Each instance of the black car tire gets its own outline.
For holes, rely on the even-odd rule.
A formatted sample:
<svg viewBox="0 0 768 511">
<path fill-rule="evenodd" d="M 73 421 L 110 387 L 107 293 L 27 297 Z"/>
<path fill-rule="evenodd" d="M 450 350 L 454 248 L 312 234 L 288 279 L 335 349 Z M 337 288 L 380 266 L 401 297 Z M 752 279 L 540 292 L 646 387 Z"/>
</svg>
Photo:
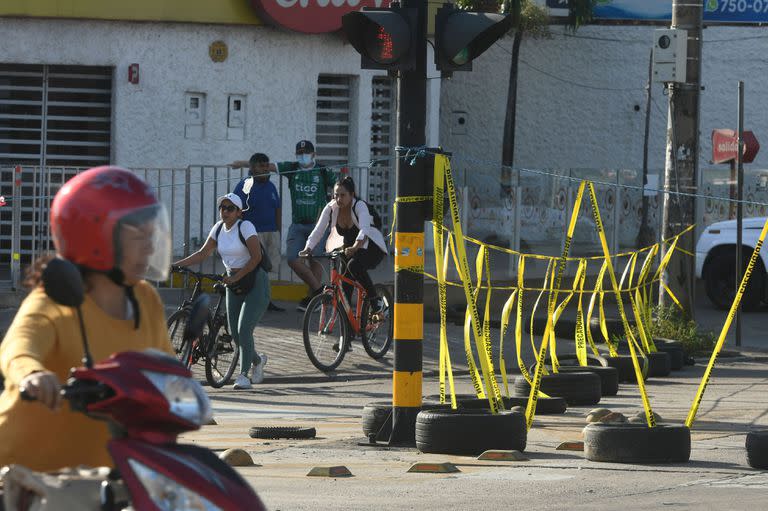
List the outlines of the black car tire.
<svg viewBox="0 0 768 511">
<path fill-rule="evenodd" d="M 683 425 L 659 425 L 650 429 L 646 424 L 616 423 L 591 423 L 584 428 L 584 452 L 586 460 L 604 462 L 646 464 L 669 463 L 681 463 L 689 461 L 691 448 L 691 437 L 689 428 Z"/>
<path fill-rule="evenodd" d="M 582 405 L 593 405 L 599 403 L 601 396 L 601 378 L 593 372 L 563 372 L 554 374 L 542 375 L 540 390 L 549 396 L 564 398 L 569 406 Z M 530 385 L 524 377 L 520 376 L 514 380 L 514 395 L 525 397 L 530 395 Z"/>
<path fill-rule="evenodd" d="M 518 411 L 506 411 L 495 414 L 482 410 L 457 409 L 459 410 L 426 410 L 419 413 L 416 418 L 415 437 L 417 450 L 426 453 L 467 455 L 478 455 L 487 450 L 511 450 L 524 451 L 527 440 L 527 428 L 524 414 Z"/>
</svg>

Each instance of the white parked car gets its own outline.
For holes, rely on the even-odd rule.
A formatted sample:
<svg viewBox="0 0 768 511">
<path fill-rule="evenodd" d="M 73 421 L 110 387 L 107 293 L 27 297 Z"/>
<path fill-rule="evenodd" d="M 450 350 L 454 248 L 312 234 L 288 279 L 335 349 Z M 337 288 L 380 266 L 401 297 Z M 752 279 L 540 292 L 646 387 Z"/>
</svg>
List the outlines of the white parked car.
<svg viewBox="0 0 768 511">
<path fill-rule="evenodd" d="M 696 276 L 705 280 L 706 295 L 718 309 L 729 309 L 735 294 L 736 228 L 736 220 L 728 220 L 715 223 L 707 227 L 701 235 L 696 246 Z M 766 300 L 766 269 L 768 265 L 768 250 L 763 246 L 760 257 L 750 279 L 749 284 L 741 302 L 742 310 L 756 310 L 761 302 Z M 743 219 L 742 240 L 742 273 L 747 265 L 767 217 L 756 217 Z"/>
</svg>

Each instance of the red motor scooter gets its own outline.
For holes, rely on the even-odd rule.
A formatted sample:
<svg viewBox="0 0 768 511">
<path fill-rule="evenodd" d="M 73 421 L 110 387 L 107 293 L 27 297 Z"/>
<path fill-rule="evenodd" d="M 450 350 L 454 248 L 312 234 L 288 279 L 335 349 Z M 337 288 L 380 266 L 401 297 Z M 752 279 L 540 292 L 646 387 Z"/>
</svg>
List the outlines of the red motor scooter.
<svg viewBox="0 0 768 511">
<path fill-rule="evenodd" d="M 197 510 L 264 510 L 264 506 L 253 489 L 236 471 L 206 448 L 176 443 L 179 433 L 198 429 L 212 418 L 210 401 L 199 383 L 192 378 L 191 372 L 173 357 L 155 350 L 118 353 L 99 363 L 92 362 L 83 330 L 84 367 L 74 369 L 61 392 L 72 408 L 98 420 L 108 420 L 112 434 L 108 449 L 116 466 L 101 482 L 97 510 L 130 509 L 144 511 Z M 80 306 L 84 298 L 83 284 L 78 269 L 66 260 L 54 258 L 43 273 L 43 284 L 48 295 L 62 305 L 76 307 L 82 324 Z M 30 471 L 16 466 L 18 478 L 8 477 L 15 470 L 13 466 L 6 469 L 4 502 L 7 511 L 15 509 L 63 509 L 61 501 L 57 506 L 55 495 L 40 495 L 41 479 L 26 485 Z M 207 314 L 207 296 L 194 304 L 184 334 L 192 338 L 201 335 Z M 84 495 L 77 509 L 91 509 L 93 498 Z"/>
</svg>

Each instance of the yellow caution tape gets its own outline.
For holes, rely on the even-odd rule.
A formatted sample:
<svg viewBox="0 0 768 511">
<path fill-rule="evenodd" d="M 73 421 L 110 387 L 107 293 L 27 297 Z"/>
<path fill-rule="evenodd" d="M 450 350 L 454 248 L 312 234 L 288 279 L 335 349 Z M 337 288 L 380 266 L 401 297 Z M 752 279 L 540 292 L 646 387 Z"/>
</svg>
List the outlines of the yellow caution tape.
<svg viewBox="0 0 768 511">
<path fill-rule="evenodd" d="M 574 337 L 576 354 L 579 365 L 587 366 L 586 334 L 585 334 L 583 308 L 582 302 L 584 283 L 585 285 L 587 263 L 586 260 L 582 260 L 580 264 L 584 266 L 581 272 L 581 277 L 578 283 L 578 290 L 580 291 L 578 299 L 576 324 Z"/>
<path fill-rule="evenodd" d="M 443 231 L 442 227 L 443 213 L 444 181 L 444 170 L 437 161 L 434 166 L 433 205 L 433 234 L 436 269 L 438 288 L 440 319 L 439 381 L 440 395 L 440 403 L 446 403 L 446 373 L 447 373 L 451 397 L 451 405 L 453 409 L 457 408 L 456 396 L 448 343 L 447 338 L 447 302 L 445 278 L 447 270 L 447 250 L 443 251 Z"/>
<path fill-rule="evenodd" d="M 487 356 L 483 344 L 478 311 L 474 299 L 474 292 L 465 249 L 464 240 L 458 208 L 454 183 L 450 168 L 450 163 L 445 155 L 435 155 L 435 161 L 444 160 L 440 164 L 445 167 L 446 184 L 454 229 L 456 234 L 456 246 L 458 253 L 460 277 L 464 284 L 465 297 L 470 308 L 472 326 L 477 350 L 485 384 L 485 390 L 488 397 L 491 413 L 495 414 L 503 404 L 499 398 L 500 394 L 497 383 L 492 376 L 492 362 Z"/>
<path fill-rule="evenodd" d="M 397 214 L 397 203 L 412 203 L 421 202 L 434 201 L 434 195 L 432 196 L 410 196 L 396 197 L 393 206 L 393 211 L 392 220 L 391 224 L 389 237 L 391 242 L 393 234 L 395 231 L 396 220 Z"/>
<path fill-rule="evenodd" d="M 552 291 L 549 296 L 547 320 L 538 356 L 536 368 L 526 409 L 526 425 L 528 430 L 532 425 L 534 416 L 544 368 L 545 360 L 549 338 L 552 334 L 552 323 L 554 308 L 557 298 L 557 291 Z M 582 181 L 578 189 L 560 260 L 557 268 L 556 277 L 552 280 L 553 288 L 559 288 L 565 266 L 577 220 L 585 187 L 585 181 Z"/>
<path fill-rule="evenodd" d="M 593 184 L 588 182 L 589 191 L 592 207 L 593 218 L 596 225 L 603 251 L 608 272 L 616 299 L 619 313 L 621 317 L 625 332 L 628 340 L 632 338 L 632 334 L 625 314 L 621 295 L 614 271 L 602 221 L 600 215 L 599 208 Z M 648 399 L 643 379 L 642 371 L 639 366 L 636 353 L 632 341 L 629 346 L 634 368 L 646 415 L 647 422 L 650 428 L 656 426 L 655 418 Z"/>
<path fill-rule="evenodd" d="M 499 354 L 499 364 L 505 396 L 509 398 L 508 377 L 506 367 L 506 362 L 504 356 L 504 340 L 509 324 L 509 320 L 518 290 L 514 290 L 505 303 L 502 309 L 500 331 Z"/>
<path fill-rule="evenodd" d="M 768 220 L 766 220 L 742 278 L 740 285 L 732 303 L 727 316 L 708 364 L 701 381 L 696 395 L 686 420 L 685 425 L 690 428 L 693 424 L 694 420 L 710 378 L 712 370 L 719 354 L 724 344 L 726 336 L 737 311 L 757 261 L 765 238 L 768 231 Z"/>
</svg>

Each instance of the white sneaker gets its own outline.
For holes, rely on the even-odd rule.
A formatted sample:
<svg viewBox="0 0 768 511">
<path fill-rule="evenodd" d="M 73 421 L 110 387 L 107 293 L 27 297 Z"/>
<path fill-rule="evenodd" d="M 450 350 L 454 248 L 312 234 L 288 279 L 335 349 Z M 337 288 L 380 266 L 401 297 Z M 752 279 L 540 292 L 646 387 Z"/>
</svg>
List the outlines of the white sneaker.
<svg viewBox="0 0 768 511">
<path fill-rule="evenodd" d="M 242 389 L 248 389 L 252 388 L 251 382 L 248 377 L 243 374 L 239 374 L 236 379 L 233 385 L 233 389 L 237 390 Z"/>
<path fill-rule="evenodd" d="M 255 384 L 259 384 L 263 382 L 264 378 L 264 368 L 268 361 L 268 355 L 261 353 L 257 353 L 260 359 L 260 363 L 252 366 L 251 378 L 251 382 Z"/>
</svg>

